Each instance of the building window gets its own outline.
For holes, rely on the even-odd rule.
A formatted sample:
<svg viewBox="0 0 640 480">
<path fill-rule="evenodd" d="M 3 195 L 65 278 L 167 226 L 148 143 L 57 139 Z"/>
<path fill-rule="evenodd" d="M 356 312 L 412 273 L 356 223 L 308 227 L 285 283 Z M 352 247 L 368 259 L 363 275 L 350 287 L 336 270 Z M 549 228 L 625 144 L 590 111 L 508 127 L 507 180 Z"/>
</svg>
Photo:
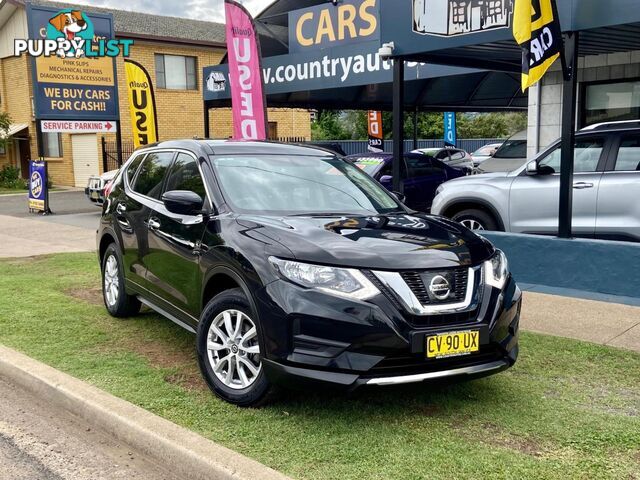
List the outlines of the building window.
<svg viewBox="0 0 640 480">
<path fill-rule="evenodd" d="M 62 142 L 60 133 L 43 133 L 43 144 L 44 156 L 54 158 L 63 156 Z"/>
<path fill-rule="evenodd" d="M 197 90 L 196 69 L 196 58 L 194 57 L 172 55 L 156 54 L 155 57 L 157 82 L 158 88 L 176 90 Z"/>
<path fill-rule="evenodd" d="M 584 127 L 597 123 L 614 121 L 635 120 L 640 118 L 640 81 L 626 81 L 622 82 L 589 84 L 585 86 L 581 111 L 581 126 Z"/>
<path fill-rule="evenodd" d="M 467 4 L 466 0 L 461 2 L 454 2 L 452 5 L 452 24 L 463 24 L 467 23 Z"/>
<path fill-rule="evenodd" d="M 1 142 L 0 143 L 0 155 L 4 156 L 5 154 L 6 156 L 6 147 L 5 143 Z"/>
</svg>

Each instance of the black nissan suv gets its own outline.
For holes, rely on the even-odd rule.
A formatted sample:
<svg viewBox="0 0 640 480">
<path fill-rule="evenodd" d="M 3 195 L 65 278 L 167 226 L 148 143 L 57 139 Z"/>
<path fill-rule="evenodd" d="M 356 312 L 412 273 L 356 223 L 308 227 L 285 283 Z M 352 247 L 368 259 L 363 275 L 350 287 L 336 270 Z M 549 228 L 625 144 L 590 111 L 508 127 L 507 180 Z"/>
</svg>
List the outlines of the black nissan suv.
<svg viewBox="0 0 640 480">
<path fill-rule="evenodd" d="M 97 237 L 105 305 L 112 316 L 125 317 L 137 314 L 143 303 L 196 335 L 199 366 L 209 387 L 224 400 L 244 407 L 262 403 L 275 385 L 324 384 L 351 390 L 365 385 L 393 385 L 448 377 L 471 378 L 493 374 L 511 367 L 517 359 L 521 293 L 510 274 L 504 254 L 485 239 L 447 219 L 413 212 L 357 167 L 322 149 L 262 142 L 188 140 L 159 143 L 135 152 L 116 176 L 104 205 Z"/>
</svg>

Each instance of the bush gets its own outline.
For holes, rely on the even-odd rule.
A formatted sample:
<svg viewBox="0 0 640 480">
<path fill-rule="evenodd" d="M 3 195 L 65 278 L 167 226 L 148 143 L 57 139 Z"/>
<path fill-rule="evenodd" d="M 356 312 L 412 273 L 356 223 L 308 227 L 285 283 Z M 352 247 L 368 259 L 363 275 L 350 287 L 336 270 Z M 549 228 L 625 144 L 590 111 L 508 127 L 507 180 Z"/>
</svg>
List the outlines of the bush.
<svg viewBox="0 0 640 480">
<path fill-rule="evenodd" d="M 19 171 L 16 167 L 10 166 L 5 166 L 0 172 L 0 188 L 13 189 L 28 189 L 28 182 L 21 178 L 20 179 Z"/>
</svg>

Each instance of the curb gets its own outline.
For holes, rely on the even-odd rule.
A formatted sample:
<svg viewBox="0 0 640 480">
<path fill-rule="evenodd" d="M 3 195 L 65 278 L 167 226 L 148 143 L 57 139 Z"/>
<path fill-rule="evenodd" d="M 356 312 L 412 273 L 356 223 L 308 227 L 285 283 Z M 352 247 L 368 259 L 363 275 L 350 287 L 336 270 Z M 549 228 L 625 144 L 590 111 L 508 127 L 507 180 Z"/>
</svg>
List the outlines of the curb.
<svg viewBox="0 0 640 480">
<path fill-rule="evenodd" d="M 56 406 L 67 410 L 141 452 L 180 478 L 192 480 L 292 480 L 284 475 L 249 458 L 217 444 L 173 423 L 132 404 L 6 347 L 0 345 L 0 375 L 8 380 Z"/>
</svg>

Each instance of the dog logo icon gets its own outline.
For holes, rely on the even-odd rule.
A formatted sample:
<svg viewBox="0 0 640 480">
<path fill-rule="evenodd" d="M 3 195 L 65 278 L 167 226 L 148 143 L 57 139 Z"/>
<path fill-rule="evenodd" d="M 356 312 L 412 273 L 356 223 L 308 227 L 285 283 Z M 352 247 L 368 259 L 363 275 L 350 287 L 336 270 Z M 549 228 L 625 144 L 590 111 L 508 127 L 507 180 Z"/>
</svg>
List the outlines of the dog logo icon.
<svg viewBox="0 0 640 480">
<path fill-rule="evenodd" d="M 83 44 L 92 41 L 94 35 L 92 23 L 82 11 L 66 9 L 61 11 L 49 20 L 49 24 L 47 30 L 47 38 L 55 40 L 63 39 L 68 42 L 61 42 L 60 47 L 56 53 L 61 58 L 73 57 L 78 58 L 85 56 L 85 52 L 83 48 L 75 46 L 80 44 L 78 40 L 84 40 Z M 70 47 L 64 48 L 68 45 Z"/>
</svg>

